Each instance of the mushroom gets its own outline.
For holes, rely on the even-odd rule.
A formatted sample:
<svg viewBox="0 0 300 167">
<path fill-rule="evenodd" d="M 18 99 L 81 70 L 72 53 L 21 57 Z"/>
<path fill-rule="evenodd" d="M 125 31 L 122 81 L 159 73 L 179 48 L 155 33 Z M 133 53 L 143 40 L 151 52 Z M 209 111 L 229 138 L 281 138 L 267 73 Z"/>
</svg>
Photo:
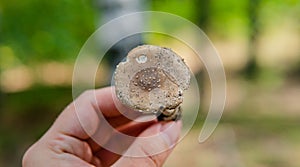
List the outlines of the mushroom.
<svg viewBox="0 0 300 167">
<path fill-rule="evenodd" d="M 172 51 L 171 49 L 152 45 L 143 45 L 135 48 L 128 53 L 126 61 L 118 64 L 114 75 L 116 95 L 123 104 L 133 109 L 146 114 L 156 114 L 158 119 L 164 121 L 180 119 L 181 114 L 181 105 L 183 101 L 183 91 L 189 88 L 190 80 L 190 70 L 184 62 L 182 58 Z"/>
</svg>

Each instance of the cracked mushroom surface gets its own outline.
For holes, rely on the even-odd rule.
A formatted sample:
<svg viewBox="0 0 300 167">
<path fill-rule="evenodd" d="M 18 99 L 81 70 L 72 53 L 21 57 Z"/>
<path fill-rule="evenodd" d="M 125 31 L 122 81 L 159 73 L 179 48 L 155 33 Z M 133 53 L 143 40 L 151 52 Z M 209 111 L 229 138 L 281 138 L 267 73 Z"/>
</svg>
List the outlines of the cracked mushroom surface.
<svg viewBox="0 0 300 167">
<path fill-rule="evenodd" d="M 184 62 L 183 59 L 170 49 L 162 47 L 150 45 L 143 45 L 135 48 L 129 52 L 125 61 L 118 64 L 114 75 L 116 95 L 121 102 L 133 109 L 146 114 L 156 114 L 159 120 L 176 120 L 180 118 L 181 114 L 181 105 L 183 101 L 183 96 L 184 90 L 188 89 L 190 82 L 190 70 Z"/>
</svg>

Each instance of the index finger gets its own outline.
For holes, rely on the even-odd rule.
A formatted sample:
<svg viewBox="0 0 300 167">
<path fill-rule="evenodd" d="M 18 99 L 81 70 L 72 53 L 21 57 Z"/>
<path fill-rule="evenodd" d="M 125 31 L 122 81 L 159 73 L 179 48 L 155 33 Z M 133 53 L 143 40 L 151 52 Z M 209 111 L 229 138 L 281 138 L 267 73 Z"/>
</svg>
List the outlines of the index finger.
<svg viewBox="0 0 300 167">
<path fill-rule="evenodd" d="M 100 89 L 96 89 L 94 93 L 96 101 L 91 101 L 95 108 L 98 109 L 102 112 L 104 116 L 109 117 L 115 117 L 128 114 L 130 115 L 130 114 L 134 113 L 134 111 L 128 107 L 127 107 L 120 102 L 117 98 L 115 92 L 115 88 L 113 87 L 107 87 Z"/>
<path fill-rule="evenodd" d="M 86 91 L 82 94 L 63 111 L 59 116 L 53 125 L 50 131 L 54 133 L 61 133 L 76 137 L 82 139 L 86 139 L 95 133 L 99 125 L 101 120 L 101 116 L 109 118 L 123 116 L 119 110 L 125 110 L 121 112 L 124 113 L 134 113 L 134 111 L 126 107 L 119 102 L 116 98 L 113 87 L 108 87 L 99 89 Z"/>
</svg>

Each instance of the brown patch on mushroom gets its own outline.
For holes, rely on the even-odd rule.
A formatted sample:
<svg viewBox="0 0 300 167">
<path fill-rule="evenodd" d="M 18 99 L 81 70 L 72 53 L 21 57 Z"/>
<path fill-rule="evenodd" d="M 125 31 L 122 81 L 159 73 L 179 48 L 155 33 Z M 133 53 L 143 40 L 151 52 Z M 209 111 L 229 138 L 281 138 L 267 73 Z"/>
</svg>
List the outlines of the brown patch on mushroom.
<svg viewBox="0 0 300 167">
<path fill-rule="evenodd" d="M 115 74 L 115 83 L 117 96 L 122 103 L 141 112 L 149 114 L 149 113 L 158 114 L 158 118 L 164 120 L 175 120 L 181 112 L 180 104 L 183 102 L 183 91 L 189 87 L 190 79 L 190 73 L 188 68 L 181 58 L 169 49 L 150 45 L 144 45 L 133 49 L 133 50 L 128 53 L 126 62 L 121 62 L 117 67 Z"/>
<path fill-rule="evenodd" d="M 132 83 L 140 88 L 144 90 L 149 91 L 154 90 L 152 89 L 157 88 L 161 87 L 162 82 L 165 80 L 165 76 L 162 71 L 163 70 L 154 67 L 150 67 L 150 68 L 143 69 L 136 73 L 132 80 Z"/>
</svg>

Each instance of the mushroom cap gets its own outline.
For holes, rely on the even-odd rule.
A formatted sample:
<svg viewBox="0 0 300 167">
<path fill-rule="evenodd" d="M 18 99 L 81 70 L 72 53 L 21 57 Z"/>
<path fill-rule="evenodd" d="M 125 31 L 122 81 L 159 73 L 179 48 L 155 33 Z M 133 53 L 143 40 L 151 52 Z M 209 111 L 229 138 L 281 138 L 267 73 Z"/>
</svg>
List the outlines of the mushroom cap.
<svg viewBox="0 0 300 167">
<path fill-rule="evenodd" d="M 120 101 L 124 104 L 143 113 L 156 113 L 165 111 L 166 109 L 171 110 L 176 108 L 183 102 L 183 91 L 189 87 L 190 81 L 190 70 L 184 62 L 182 58 L 172 51 L 171 49 L 152 45 L 143 45 L 135 48 L 128 53 L 126 61 L 119 63 L 116 69 L 114 77 L 115 82 L 116 94 Z"/>
</svg>

